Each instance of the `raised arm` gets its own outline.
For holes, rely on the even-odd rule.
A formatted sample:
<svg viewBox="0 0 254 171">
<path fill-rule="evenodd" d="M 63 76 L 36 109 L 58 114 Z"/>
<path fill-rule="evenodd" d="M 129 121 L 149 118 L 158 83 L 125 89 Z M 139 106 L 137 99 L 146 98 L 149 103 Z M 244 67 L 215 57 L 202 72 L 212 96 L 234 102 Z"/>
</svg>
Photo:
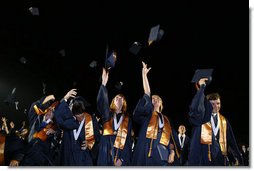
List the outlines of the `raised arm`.
<svg viewBox="0 0 254 171">
<path fill-rule="evenodd" d="M 2 120 L 3 124 L 6 134 L 9 134 L 10 133 L 7 125 L 7 119 L 4 117 L 2 117 Z"/>
<path fill-rule="evenodd" d="M 109 113 L 109 107 L 108 92 L 106 88 L 106 83 L 107 85 L 109 73 L 104 69 L 106 68 L 103 68 L 102 77 L 102 83 L 97 96 L 97 108 L 99 112 L 99 113 L 102 117 L 102 122 L 104 122 L 108 120 L 110 118 Z"/>
<path fill-rule="evenodd" d="M 107 72 L 105 68 L 103 68 L 102 77 L 102 85 L 105 86 L 106 86 L 106 85 L 108 81 L 109 72 Z"/>
<path fill-rule="evenodd" d="M 149 82 L 147 77 L 147 73 L 150 71 L 151 67 L 149 68 L 147 68 L 147 64 L 146 64 L 142 61 L 143 68 L 142 69 L 142 79 L 143 83 L 144 93 L 148 95 L 149 97 L 151 94 Z"/>
<path fill-rule="evenodd" d="M 209 101 L 206 100 L 204 92 L 206 86 L 205 81 L 209 80 L 206 78 L 201 78 L 198 83 L 200 87 L 192 100 L 190 107 L 189 118 L 190 123 L 195 126 L 198 126 L 203 124 L 204 123 L 209 121 L 211 116 L 212 111 L 212 107 Z M 209 115 L 210 113 L 210 117 Z"/>
<path fill-rule="evenodd" d="M 138 102 L 134 110 L 133 114 L 133 118 L 135 122 L 139 124 L 143 124 L 146 118 L 151 114 L 152 114 L 153 107 L 152 102 L 150 96 L 151 95 L 149 83 L 147 76 L 147 74 L 150 70 L 152 68 L 147 69 L 147 63 L 146 65 L 143 61 L 142 64 L 143 65 L 142 72 L 142 79 L 143 83 L 144 95 Z"/>
</svg>

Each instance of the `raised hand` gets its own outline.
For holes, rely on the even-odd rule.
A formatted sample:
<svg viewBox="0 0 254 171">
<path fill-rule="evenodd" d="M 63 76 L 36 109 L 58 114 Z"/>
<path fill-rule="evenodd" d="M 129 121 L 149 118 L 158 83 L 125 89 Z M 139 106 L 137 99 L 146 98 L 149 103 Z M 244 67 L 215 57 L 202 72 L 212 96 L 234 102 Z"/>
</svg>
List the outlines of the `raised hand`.
<svg viewBox="0 0 254 171">
<path fill-rule="evenodd" d="M 106 85 L 108 81 L 109 72 L 107 72 L 105 68 L 103 68 L 102 77 L 102 85 L 106 86 Z"/>
<path fill-rule="evenodd" d="M 147 64 L 142 61 L 143 68 L 142 69 L 142 74 L 144 75 L 148 75 L 146 74 L 150 71 L 151 67 L 149 68 L 147 68 Z"/>
<path fill-rule="evenodd" d="M 143 68 L 142 69 L 142 79 L 143 83 L 144 93 L 148 95 L 149 97 L 151 93 L 150 88 L 149 82 L 147 77 L 147 73 L 150 71 L 151 67 L 149 68 L 147 68 L 147 64 L 146 64 L 142 61 Z"/>
<path fill-rule="evenodd" d="M 201 78 L 198 83 L 200 87 L 202 84 L 206 85 L 206 83 L 204 82 L 208 81 L 208 78 Z"/>
<path fill-rule="evenodd" d="M 64 97 L 65 100 L 67 100 L 72 97 L 73 98 L 77 95 L 77 91 L 76 93 L 77 89 L 71 89 Z"/>
</svg>

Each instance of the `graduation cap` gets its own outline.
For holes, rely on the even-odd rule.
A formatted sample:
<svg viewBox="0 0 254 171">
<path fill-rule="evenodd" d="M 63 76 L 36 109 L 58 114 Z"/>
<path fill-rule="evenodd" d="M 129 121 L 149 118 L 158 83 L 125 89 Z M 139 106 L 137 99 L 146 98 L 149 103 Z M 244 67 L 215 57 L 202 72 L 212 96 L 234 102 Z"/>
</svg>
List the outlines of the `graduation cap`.
<svg viewBox="0 0 254 171">
<path fill-rule="evenodd" d="M 22 64 L 26 64 L 27 63 L 27 59 L 25 57 L 21 57 L 19 60 Z"/>
<path fill-rule="evenodd" d="M 89 65 L 89 67 L 94 68 L 97 66 L 97 61 L 93 60 Z"/>
<path fill-rule="evenodd" d="M 42 85 L 43 89 L 43 93 L 45 96 L 46 92 L 46 86 L 47 84 L 43 82 Z"/>
<path fill-rule="evenodd" d="M 212 75 L 213 69 L 197 69 L 194 74 L 191 82 L 193 83 L 197 83 L 200 79 L 204 78 L 208 78 L 208 81 L 206 81 L 206 84 L 209 84 L 212 80 Z"/>
<path fill-rule="evenodd" d="M 33 16 L 39 16 L 39 9 L 36 7 L 30 7 L 29 10 Z"/>
<path fill-rule="evenodd" d="M 122 90 L 121 89 L 123 85 L 123 82 L 119 81 L 115 84 L 115 88 L 118 90 Z"/>
<path fill-rule="evenodd" d="M 18 101 L 15 95 L 16 88 L 13 88 L 12 93 L 11 91 L 11 95 L 10 93 L 4 101 L 5 104 L 8 105 L 15 104 L 15 102 L 19 102 Z"/>
<path fill-rule="evenodd" d="M 109 57 L 106 58 L 105 63 L 105 68 L 108 70 L 115 67 L 115 64 L 117 59 L 116 52 L 114 51 L 112 51 L 109 56 Z"/>
<path fill-rule="evenodd" d="M 59 52 L 61 56 L 66 56 L 66 54 L 65 49 L 61 49 Z"/>
<path fill-rule="evenodd" d="M 164 34 L 164 30 L 160 29 L 160 25 L 155 25 L 157 26 L 152 27 L 150 31 L 148 42 L 148 46 L 152 44 L 152 43 L 156 41 L 160 41 L 162 37 Z"/>
<path fill-rule="evenodd" d="M 135 55 L 139 54 L 138 53 L 141 49 L 141 43 L 137 42 L 134 42 L 130 48 L 129 51 L 130 52 Z"/>
</svg>

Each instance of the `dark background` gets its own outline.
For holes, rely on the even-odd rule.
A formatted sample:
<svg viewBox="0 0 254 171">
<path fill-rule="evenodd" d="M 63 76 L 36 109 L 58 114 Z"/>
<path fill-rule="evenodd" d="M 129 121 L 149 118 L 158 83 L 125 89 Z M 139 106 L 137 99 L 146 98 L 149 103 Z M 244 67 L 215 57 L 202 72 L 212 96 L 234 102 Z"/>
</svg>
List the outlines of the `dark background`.
<svg viewBox="0 0 254 171">
<path fill-rule="evenodd" d="M 222 107 L 221 112 L 230 122 L 238 142 L 249 144 L 249 102 L 250 98 L 249 93 L 249 36 L 247 19 L 249 14 L 247 7 L 238 3 L 217 1 L 210 1 L 206 2 L 200 1 L 171 1 L 159 0 L 152 2 L 146 1 L 140 2 L 132 0 L 112 1 L 101 1 L 97 0 L 77 2 L 71 1 L 66 2 L 57 0 L 17 1 L 10 0 L 1 3 L 0 9 L 0 114 L 7 117 L 9 121 L 14 120 L 17 126 L 21 126 L 21 121 L 27 119 L 27 114 L 23 111 L 30 108 L 31 103 L 44 96 L 42 82 L 46 83 L 47 94 L 54 93 L 59 100 L 72 88 L 78 88 L 78 94 L 84 96 L 92 105 L 89 110 L 96 113 L 96 98 L 99 87 L 101 74 L 104 63 L 107 43 L 110 50 L 115 50 L 118 54 L 115 68 L 111 69 L 107 87 L 110 99 L 118 93 L 125 93 L 128 103 L 128 111 L 132 112 L 138 100 L 143 94 L 142 80 L 141 76 L 142 60 L 152 67 L 149 76 L 152 94 L 157 94 L 162 97 L 164 104 L 163 113 L 169 116 L 174 124 L 174 128 L 178 129 L 179 124 L 187 125 L 187 134 L 190 135 L 191 128 L 188 122 L 188 113 L 190 102 L 196 91 L 194 85 L 190 82 L 196 69 L 214 68 L 212 83 L 207 88 L 206 93 L 217 92 L 221 94 Z M 149 46 L 147 42 L 149 36 L 150 28 L 159 24 L 165 33 L 161 40 Z M 3 102 L 11 92 L 16 87 L 15 97 L 19 102 L 19 110 L 15 110 L 14 104 L 7 105 Z M 134 41 L 139 41 L 143 45 L 141 50 L 136 56 L 128 51 Z M 33 16 L 28 10 L 30 6 L 39 7 L 40 16 Z M 114 86 L 119 80 L 124 83 L 121 90 L 117 90 Z M 98 63 L 97 67 L 93 68 L 88 66 L 95 59 Z M 20 62 L 21 56 L 28 60 L 25 64 Z M 59 51 L 65 48 L 66 55 L 62 56 Z"/>
</svg>

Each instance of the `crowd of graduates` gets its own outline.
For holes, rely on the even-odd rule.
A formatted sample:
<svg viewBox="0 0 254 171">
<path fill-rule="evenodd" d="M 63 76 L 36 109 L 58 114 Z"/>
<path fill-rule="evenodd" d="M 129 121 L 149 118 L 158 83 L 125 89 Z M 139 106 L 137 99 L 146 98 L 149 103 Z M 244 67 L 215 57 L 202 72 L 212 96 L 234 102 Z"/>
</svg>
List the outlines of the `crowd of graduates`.
<svg viewBox="0 0 254 171">
<path fill-rule="evenodd" d="M 201 77 L 196 81 L 197 91 L 190 104 L 189 119 L 192 128 L 191 135 L 186 135 L 186 129 L 185 125 L 178 125 L 178 134 L 168 115 L 163 114 L 163 101 L 159 95 L 152 95 L 151 92 L 147 75 L 151 68 L 147 68 L 147 64 L 142 61 L 142 79 L 144 94 L 139 100 L 133 112 L 128 112 L 126 97 L 122 94 L 118 94 L 110 101 L 108 97 L 108 91 L 106 86 L 109 78 L 109 71 L 103 67 L 102 77 L 102 81 L 97 98 L 97 104 L 98 114 L 88 113 L 86 109 L 89 105 L 85 98 L 78 95 L 76 89 L 71 89 L 64 95 L 62 99 L 57 100 L 53 94 L 47 95 L 31 104 L 28 114 L 28 125 L 24 121 L 21 128 L 17 129 L 12 121 L 7 124 L 7 118 L 1 117 L 0 152 L 0 164 L 7 166 L 249 166 L 249 148 L 245 145 L 239 146 L 234 136 L 233 131 L 228 121 L 220 112 L 220 97 L 218 93 L 213 93 L 206 96 L 205 89 L 208 84 L 209 78 Z M 140 127 L 135 135 L 133 129 L 134 122 Z"/>
</svg>

